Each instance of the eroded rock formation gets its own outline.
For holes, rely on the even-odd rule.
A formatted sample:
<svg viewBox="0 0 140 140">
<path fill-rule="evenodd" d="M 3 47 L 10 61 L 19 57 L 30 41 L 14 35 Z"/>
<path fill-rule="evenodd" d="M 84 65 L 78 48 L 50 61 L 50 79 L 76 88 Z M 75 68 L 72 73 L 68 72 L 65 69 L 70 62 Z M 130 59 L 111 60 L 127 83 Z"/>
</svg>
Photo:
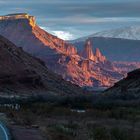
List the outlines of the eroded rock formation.
<svg viewBox="0 0 140 140">
<path fill-rule="evenodd" d="M 95 52 L 94 54 L 92 44 L 90 40 L 87 40 L 85 44 L 84 49 L 81 56 L 87 59 L 89 59 L 96 62 L 105 62 L 107 60 L 105 56 L 104 57 L 98 48 L 97 47 Z"/>
<path fill-rule="evenodd" d="M 96 48 L 95 56 L 97 60 L 97 61 L 104 62 L 107 60 L 105 56 L 102 55 L 102 54 L 98 48 Z"/>
<path fill-rule="evenodd" d="M 42 29 L 36 24 L 35 19 L 34 17 L 27 14 L 12 14 L 14 15 L 9 15 L 1 17 L 0 18 L 0 34 L 1 34 L 7 38 L 19 47 L 21 47 L 26 51 L 35 56 L 43 60 L 49 69 L 54 72 L 61 75 L 64 79 L 70 81 L 75 84 L 82 86 L 110 86 L 112 85 L 123 76 L 121 73 L 115 70 L 113 64 L 106 59 L 101 53 L 99 49 L 96 49 L 96 50 L 95 54 L 92 49 L 92 43 L 88 40 L 86 41 L 84 49 L 81 55 L 78 54 L 77 51 L 76 47 L 57 37 L 50 34 Z"/>
<path fill-rule="evenodd" d="M 95 61 L 96 61 L 95 57 L 93 53 L 92 46 L 91 42 L 88 40 L 87 40 L 85 44 L 85 45 L 84 49 L 82 53 L 82 57 L 87 58 L 85 59 L 89 59 Z"/>
</svg>

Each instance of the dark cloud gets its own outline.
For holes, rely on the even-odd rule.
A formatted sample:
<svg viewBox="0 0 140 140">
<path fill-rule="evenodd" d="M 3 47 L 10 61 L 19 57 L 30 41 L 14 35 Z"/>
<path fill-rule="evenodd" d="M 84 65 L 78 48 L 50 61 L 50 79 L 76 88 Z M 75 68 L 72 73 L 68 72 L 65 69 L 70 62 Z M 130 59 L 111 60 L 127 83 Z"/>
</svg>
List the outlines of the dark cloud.
<svg viewBox="0 0 140 140">
<path fill-rule="evenodd" d="M 11 13 L 23 12 L 27 12 L 28 13 L 36 16 L 38 24 L 43 27 L 46 27 L 50 32 L 54 33 L 63 33 L 63 31 L 67 32 L 67 36 L 69 33 L 74 35 L 72 36 L 74 37 L 78 37 L 90 34 L 99 31 L 111 28 L 116 28 L 122 26 L 127 26 L 131 25 L 138 24 L 140 23 L 140 0 L 37 0 L 0 0 L 0 13 L 3 15 Z"/>
</svg>

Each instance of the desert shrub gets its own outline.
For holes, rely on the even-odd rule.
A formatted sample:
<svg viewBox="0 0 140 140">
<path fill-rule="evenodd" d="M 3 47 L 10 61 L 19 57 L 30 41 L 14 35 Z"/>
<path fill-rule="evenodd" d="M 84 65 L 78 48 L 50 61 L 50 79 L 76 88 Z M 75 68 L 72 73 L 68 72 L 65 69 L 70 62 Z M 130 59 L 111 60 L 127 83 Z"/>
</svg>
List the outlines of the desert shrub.
<svg viewBox="0 0 140 140">
<path fill-rule="evenodd" d="M 61 133 L 61 134 L 73 136 L 73 137 L 76 136 L 76 132 L 77 126 L 76 124 L 72 124 L 68 123 L 70 124 L 58 124 L 50 126 L 50 127 L 52 131 L 56 131 L 57 133 Z"/>
<path fill-rule="evenodd" d="M 127 112 L 123 109 L 120 108 L 116 109 L 112 110 L 114 109 L 110 110 L 109 116 L 110 118 L 121 119 L 125 119 L 126 115 L 125 112 Z"/>
<path fill-rule="evenodd" d="M 99 127 L 92 128 L 94 129 L 92 130 L 90 135 L 91 139 L 96 140 L 110 140 L 110 138 L 108 130 L 104 127 L 99 126 Z"/>
<path fill-rule="evenodd" d="M 118 128 L 112 128 L 110 131 L 111 136 L 111 140 L 133 140 L 131 136 L 133 135 L 129 135 L 128 131 L 123 130 Z"/>
</svg>

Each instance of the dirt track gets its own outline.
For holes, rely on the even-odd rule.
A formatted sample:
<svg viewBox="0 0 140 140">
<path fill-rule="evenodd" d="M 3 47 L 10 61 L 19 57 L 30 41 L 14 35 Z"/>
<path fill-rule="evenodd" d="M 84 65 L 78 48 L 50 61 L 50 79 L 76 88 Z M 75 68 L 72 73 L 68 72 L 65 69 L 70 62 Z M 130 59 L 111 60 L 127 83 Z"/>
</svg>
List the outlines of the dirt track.
<svg viewBox="0 0 140 140">
<path fill-rule="evenodd" d="M 11 131 L 15 140 L 44 140 L 41 135 L 38 129 L 31 128 L 27 128 L 19 126 L 11 126 Z"/>
</svg>

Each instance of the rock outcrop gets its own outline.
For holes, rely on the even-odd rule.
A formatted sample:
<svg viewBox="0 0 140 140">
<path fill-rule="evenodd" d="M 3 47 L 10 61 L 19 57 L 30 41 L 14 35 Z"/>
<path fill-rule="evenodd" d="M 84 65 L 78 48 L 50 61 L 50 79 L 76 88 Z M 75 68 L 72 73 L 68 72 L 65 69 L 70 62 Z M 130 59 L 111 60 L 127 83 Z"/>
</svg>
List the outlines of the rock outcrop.
<svg viewBox="0 0 140 140">
<path fill-rule="evenodd" d="M 89 59 L 96 62 L 103 62 L 103 63 L 107 60 L 105 56 L 104 57 L 98 48 L 97 47 L 95 53 L 94 54 L 92 44 L 90 40 L 87 40 L 85 44 L 84 49 L 81 56 L 87 59 Z"/>
<path fill-rule="evenodd" d="M 118 82 L 112 87 L 105 91 L 106 94 L 113 95 L 121 95 L 121 97 L 123 96 L 124 98 L 128 98 L 127 94 L 128 95 L 129 95 L 131 101 L 131 97 L 136 98 L 136 99 L 140 98 L 140 69 L 136 69 L 138 70 L 135 70 L 131 72 L 129 72 L 126 77 L 127 78 L 125 78 Z"/>
<path fill-rule="evenodd" d="M 22 20 L 20 19 L 28 20 L 30 25 L 33 27 L 35 27 L 36 23 L 35 21 L 35 17 L 33 16 L 31 16 L 26 13 L 23 13 L 19 14 L 11 14 L 3 16 L 0 16 L 0 21 L 13 20 Z"/>
<path fill-rule="evenodd" d="M 91 42 L 88 40 L 87 40 L 85 44 L 85 45 L 84 49 L 82 53 L 82 57 L 87 58 L 85 59 L 89 59 L 95 61 L 96 61 L 95 57 L 93 53 L 92 46 Z"/>
<path fill-rule="evenodd" d="M 101 62 L 105 62 L 107 60 L 106 57 L 102 55 L 102 54 L 98 48 L 96 48 L 96 51 L 95 56 L 97 60 L 97 61 Z"/>
<path fill-rule="evenodd" d="M 34 17 L 27 14 L 12 14 L 14 15 L 9 15 L 1 17 L 0 20 L 0 34 L 7 38 L 19 47 L 21 47 L 27 52 L 43 60 L 47 66 L 49 70 L 50 70 L 62 76 L 65 80 L 70 81 L 75 84 L 82 86 L 89 86 L 93 87 L 98 86 L 110 86 L 112 85 L 121 78 L 123 77 L 123 74 L 122 74 L 116 70 L 114 68 L 113 64 L 106 59 L 101 53 L 99 49 L 96 50 L 95 55 L 93 52 L 92 47 L 92 43 L 88 40 L 86 41 L 83 53 L 78 55 L 76 47 L 57 37 L 50 34 L 42 29 L 36 24 L 35 19 Z"/>
</svg>

